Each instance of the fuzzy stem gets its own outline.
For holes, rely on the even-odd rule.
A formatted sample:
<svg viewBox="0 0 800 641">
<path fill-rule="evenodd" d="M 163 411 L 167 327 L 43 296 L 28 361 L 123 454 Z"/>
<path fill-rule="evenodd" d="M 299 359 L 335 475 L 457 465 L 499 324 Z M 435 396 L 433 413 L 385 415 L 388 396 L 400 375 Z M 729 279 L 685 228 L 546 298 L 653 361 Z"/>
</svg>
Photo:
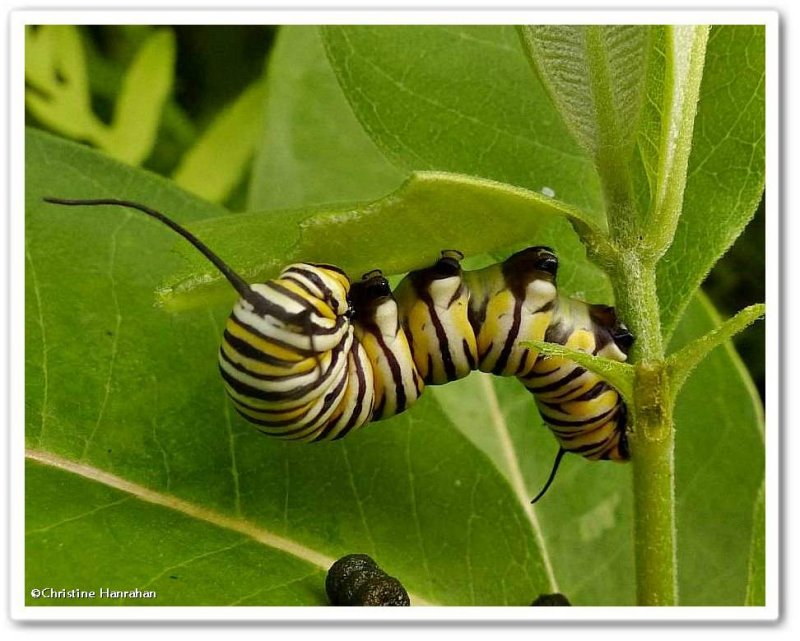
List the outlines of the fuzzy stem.
<svg viewBox="0 0 800 641">
<path fill-rule="evenodd" d="M 634 387 L 634 401 L 629 409 L 633 430 L 629 437 L 634 475 L 635 553 L 638 605 L 677 605 L 677 578 L 674 489 L 674 429 L 672 415 L 672 399 L 664 357 L 654 263 L 646 263 L 634 252 L 620 254 L 620 259 L 613 268 L 617 309 L 637 338 L 632 357 L 636 367 Z"/>
</svg>

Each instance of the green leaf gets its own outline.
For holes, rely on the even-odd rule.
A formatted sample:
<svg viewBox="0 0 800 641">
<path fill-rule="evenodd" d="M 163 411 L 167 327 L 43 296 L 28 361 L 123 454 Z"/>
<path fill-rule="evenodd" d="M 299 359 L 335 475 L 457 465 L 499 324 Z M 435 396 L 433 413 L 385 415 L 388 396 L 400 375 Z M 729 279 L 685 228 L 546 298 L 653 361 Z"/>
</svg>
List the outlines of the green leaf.
<svg viewBox="0 0 800 641">
<path fill-rule="evenodd" d="M 667 360 L 672 389 L 677 392 L 682 386 L 695 367 L 714 349 L 724 343 L 765 315 L 765 305 L 758 304 L 749 306 L 741 310 L 735 315 L 707 334 L 696 339 L 671 355 Z"/>
<path fill-rule="evenodd" d="M 709 35 L 703 79 L 701 85 L 682 212 L 671 247 L 657 266 L 663 333 L 669 337 L 694 292 L 717 260 L 732 244 L 752 217 L 763 192 L 765 175 L 764 156 L 765 132 L 765 49 L 764 26 L 714 26 Z"/>
<path fill-rule="evenodd" d="M 599 165 L 620 158 L 624 161 L 630 157 L 643 103 L 650 35 L 650 27 L 645 25 L 576 26 L 541 25 L 520 27 L 520 35 L 530 61 L 572 135 Z"/>
<path fill-rule="evenodd" d="M 26 473 L 26 492 L 36 497 L 36 508 L 26 510 L 26 546 L 32 566 L 26 577 L 27 606 L 57 606 L 66 603 L 62 598 L 31 598 L 31 589 L 47 587 L 93 591 L 94 595 L 68 600 L 69 606 L 238 605 L 261 605 L 272 602 L 287 605 L 324 604 L 325 557 L 271 537 L 268 531 L 127 481 L 89 465 L 80 465 L 52 454 L 31 451 Z M 145 598 L 100 596 L 100 588 L 112 591 L 154 592 Z M 92 550 L 91 562 L 79 551 Z"/>
<path fill-rule="evenodd" d="M 576 242 L 565 219 L 582 222 L 579 213 L 560 202 L 533 192 L 486 180 L 439 172 L 420 172 L 414 174 L 395 192 L 374 202 L 330 210 L 300 210 L 278 213 L 243 214 L 205 221 L 189 227 L 252 282 L 275 276 L 286 260 L 333 263 L 340 266 L 354 279 L 378 267 L 388 274 L 398 274 L 430 265 L 437 260 L 442 249 L 453 247 L 470 256 L 530 244 L 530 238 L 560 237 L 555 246 L 560 248 Z M 179 250 L 187 258 L 184 268 L 167 278 L 161 292 L 162 302 L 174 310 L 205 303 L 230 289 L 219 272 L 193 248 L 182 242 Z M 489 217 L 495 220 L 491 234 L 484 234 Z"/>
<path fill-rule="evenodd" d="M 763 406 L 743 363 L 728 341 L 724 348 L 715 350 L 695 369 L 680 393 L 675 413 L 676 437 L 676 491 L 678 534 L 679 599 L 681 605 L 739 605 L 743 603 L 749 580 L 750 540 L 742 534 L 751 532 L 753 527 L 753 508 L 764 474 L 765 459 Z M 670 349 L 676 351 L 694 339 L 720 326 L 723 321 L 704 295 L 693 298 L 673 337 Z"/>
<path fill-rule="evenodd" d="M 753 512 L 753 521 L 749 565 L 749 572 L 745 605 L 750 606 L 764 606 L 766 602 L 766 572 L 765 568 L 766 560 L 765 504 L 765 493 L 763 481 L 755 501 Z"/>
<path fill-rule="evenodd" d="M 590 159 L 572 140 L 545 91 L 532 74 L 513 26 L 335 26 L 323 28 L 326 50 L 353 111 L 375 142 L 397 165 L 410 170 L 432 169 L 475 175 L 555 195 L 560 200 L 586 211 L 597 226 L 604 226 L 599 180 Z"/>
<path fill-rule="evenodd" d="M 597 374 L 605 379 L 609 383 L 614 386 L 626 402 L 630 402 L 633 397 L 633 390 L 635 370 L 632 365 L 572 349 L 556 343 L 552 343 L 539 340 L 522 341 L 520 344 L 534 348 L 542 355 L 566 358 L 576 363 L 587 370 Z"/>
<path fill-rule="evenodd" d="M 388 162 L 360 126 L 344 97 L 324 52 L 317 27 L 305 26 L 283 26 L 280 30 L 269 58 L 266 79 L 267 85 L 263 132 L 257 148 L 249 187 L 248 210 L 287 209 L 338 202 L 369 201 L 384 195 L 398 187 L 406 175 Z"/>
<path fill-rule="evenodd" d="M 154 578 L 162 603 L 322 604 L 321 566 L 220 523 L 248 524 L 330 559 L 353 550 L 371 553 L 420 599 L 439 604 L 524 604 L 554 584 L 578 604 L 633 604 L 630 467 L 568 457 L 550 494 L 533 509 L 527 503 L 544 481 L 557 448 L 553 437 L 541 423 L 529 395 L 515 381 L 479 375 L 428 392 L 412 411 L 333 444 L 293 445 L 266 439 L 231 413 L 215 372 L 215 353 L 227 308 L 219 307 L 172 316 L 152 307 L 153 290 L 165 271 L 178 265 L 169 231 L 132 213 L 56 207 L 39 202 L 42 195 L 129 197 L 193 219 L 224 215 L 220 208 L 197 200 L 151 174 L 119 165 L 84 148 L 33 132 L 28 143 L 26 390 L 27 444 L 35 461 L 28 476 L 28 585 L 105 584 L 111 572 L 118 589 L 140 588 Z M 691 376 L 679 401 L 678 461 L 681 591 L 685 603 L 743 603 L 749 546 L 740 533 L 751 529 L 753 499 L 764 467 L 757 404 L 730 348 L 715 351 Z M 69 481 L 62 461 L 102 472 L 212 514 L 211 522 L 82 475 Z M 687 341 L 715 326 L 710 310 L 700 304 L 687 312 L 680 335 Z M 241 588 L 224 577 L 240 574 Z"/>
<path fill-rule="evenodd" d="M 660 258 L 672 242 L 681 213 L 687 173 L 687 167 L 693 144 L 693 130 L 705 58 L 709 30 L 708 26 L 678 25 L 665 28 L 666 65 L 664 69 L 664 80 L 659 141 L 658 170 L 651 178 L 654 185 L 645 237 L 649 250 Z M 651 101 L 656 96 L 650 95 Z"/>
<path fill-rule="evenodd" d="M 171 29 L 160 29 L 151 34 L 140 48 L 127 71 L 115 107 L 113 123 L 104 146 L 112 156 L 136 165 L 143 162 L 152 150 L 156 140 L 163 107 L 172 90 L 175 59 L 175 39 Z"/>
<path fill-rule="evenodd" d="M 185 154 L 173 175 L 175 182 L 184 189 L 214 202 L 223 202 L 242 179 L 254 151 L 261 129 L 262 105 L 264 101 L 264 85 L 261 80 L 246 88 L 229 106 L 221 111 L 193 147 Z"/>
<path fill-rule="evenodd" d="M 320 561 L 353 552 L 368 552 L 420 599 L 430 603 L 524 605 L 549 588 L 545 551 L 534 537 L 520 497 L 483 451 L 476 447 L 428 395 L 409 413 L 370 427 L 342 441 L 314 446 L 286 443 L 264 437 L 233 413 L 217 375 L 216 352 L 228 307 L 211 307 L 172 317 L 151 305 L 154 286 L 180 259 L 172 253 L 173 233 L 145 217 L 123 210 L 62 208 L 42 202 L 42 196 L 113 196 L 143 201 L 187 220 L 221 216 L 221 208 L 192 197 L 160 177 L 115 162 L 91 150 L 33 131 L 27 139 L 26 294 L 26 442 L 31 460 L 27 486 L 27 584 L 65 587 L 105 585 L 111 576 L 118 590 L 155 585 L 164 604 L 191 603 L 221 605 L 245 599 L 248 604 L 323 603 Z M 226 577 L 241 569 L 241 585 Z M 310 568 L 308 556 L 321 560 Z"/>
</svg>

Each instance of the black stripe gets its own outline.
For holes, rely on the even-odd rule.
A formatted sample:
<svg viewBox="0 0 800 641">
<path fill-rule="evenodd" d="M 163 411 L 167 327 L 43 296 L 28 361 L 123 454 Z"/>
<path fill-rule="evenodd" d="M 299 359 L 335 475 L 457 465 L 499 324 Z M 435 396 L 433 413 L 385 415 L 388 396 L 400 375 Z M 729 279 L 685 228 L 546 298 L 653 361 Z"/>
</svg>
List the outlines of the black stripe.
<svg viewBox="0 0 800 641">
<path fill-rule="evenodd" d="M 568 413 L 563 410 L 561 403 L 557 402 L 550 402 L 539 400 L 538 402 L 540 406 L 544 406 L 562 413 Z"/>
<path fill-rule="evenodd" d="M 546 423 L 559 427 L 581 427 L 609 417 L 616 409 L 616 406 L 600 414 L 585 420 L 575 421 L 571 421 L 554 418 L 545 414 L 544 419 Z"/>
<path fill-rule="evenodd" d="M 275 281 L 268 281 L 265 285 L 296 302 L 304 306 L 304 310 L 296 314 L 296 321 L 290 324 L 300 327 L 305 331 L 310 333 L 311 329 L 315 334 L 328 335 L 338 332 L 342 324 L 345 320 L 345 316 L 336 316 L 333 327 L 327 328 L 313 322 L 314 315 L 320 319 L 330 320 L 321 315 L 308 300 L 284 287 Z M 320 300 L 323 304 L 327 305 L 326 301 Z M 334 310 L 330 310 L 335 314 Z"/>
<path fill-rule="evenodd" d="M 416 395 L 418 398 L 422 393 L 423 382 L 421 378 L 415 366 L 412 370 L 412 378 Z"/>
<path fill-rule="evenodd" d="M 234 369 L 259 380 L 276 382 L 306 376 L 310 374 L 313 370 L 292 374 L 271 375 L 258 373 L 249 369 L 244 365 L 234 361 L 220 348 L 220 357 L 233 367 Z M 316 384 L 322 381 L 328 376 L 338 360 L 338 356 L 334 356 L 331 360 L 322 377 L 315 379 Z M 344 350 L 344 341 L 340 341 L 331 352 L 335 354 Z"/>
<path fill-rule="evenodd" d="M 305 420 L 303 424 L 293 429 L 282 431 L 271 431 L 270 435 L 282 438 L 299 434 L 301 438 L 318 432 L 323 426 L 310 427 L 315 421 L 329 409 L 336 397 L 341 391 L 347 377 L 343 377 L 339 384 L 330 392 L 326 396 L 320 409 L 313 418 L 309 420 Z M 261 425 L 269 427 L 273 427 L 286 425 L 290 427 L 296 425 L 298 420 L 304 420 L 308 415 L 304 414 L 301 419 L 296 419 L 287 425 L 286 423 L 279 424 L 274 422 L 257 419 L 242 414 L 248 421 L 257 425 Z"/>
<path fill-rule="evenodd" d="M 262 333 L 257 329 L 232 314 L 230 318 L 237 325 L 246 331 L 252 334 L 258 338 L 267 342 L 277 347 L 291 351 L 302 357 L 309 357 L 315 354 L 314 350 L 296 347 L 278 339 L 266 335 Z M 291 363 L 293 361 L 287 361 Z"/>
<path fill-rule="evenodd" d="M 551 398 L 551 401 L 566 401 L 569 396 L 573 394 L 582 387 L 583 383 L 582 384 L 579 380 L 578 385 L 572 386 L 566 385 L 565 387 L 566 389 L 561 393 Z M 571 403 L 571 401 L 577 399 L 569 399 Z"/>
<path fill-rule="evenodd" d="M 307 357 L 315 356 L 317 352 L 313 348 L 312 335 L 331 335 L 339 331 L 342 324 L 347 320 L 342 316 L 337 318 L 335 326 L 331 330 L 321 328 L 315 325 L 311 329 L 306 323 L 304 326 L 304 333 L 309 339 L 309 349 L 294 346 L 279 339 L 265 335 L 256 328 L 250 325 L 232 314 L 229 318 L 237 325 L 246 331 L 263 340 L 277 347 L 295 352 L 298 356 Z M 303 334 L 296 333 L 299 337 Z"/>
<path fill-rule="evenodd" d="M 298 378 L 310 374 L 311 370 L 293 374 L 268 375 L 255 372 L 249 369 L 244 365 L 233 360 L 228 356 L 221 347 L 219 353 L 220 358 L 237 370 L 243 373 L 258 379 L 268 381 L 281 381 L 294 378 Z M 242 356 L 241 352 L 238 353 Z"/>
<path fill-rule="evenodd" d="M 237 400 L 234 405 L 234 409 L 246 420 L 251 423 L 258 426 L 273 427 L 277 427 L 290 426 L 296 424 L 297 418 L 287 421 L 277 421 L 257 419 L 247 414 L 237 406 L 238 402 Z M 263 430 L 261 431 L 270 435 L 275 435 L 276 433 Z"/>
<path fill-rule="evenodd" d="M 453 362 L 449 344 L 446 332 L 436 311 L 435 306 L 429 294 L 426 292 L 421 298 L 426 305 L 430 317 L 433 323 L 446 376 L 448 381 L 455 380 L 456 376 L 455 366 Z"/>
<path fill-rule="evenodd" d="M 256 361 L 263 363 L 281 367 L 288 367 L 296 364 L 296 361 L 289 361 L 272 356 L 260 350 L 249 343 L 229 333 L 226 328 L 222 339 L 229 344 L 234 350 L 243 356 Z"/>
<path fill-rule="evenodd" d="M 330 264 L 322 263 L 305 263 L 312 266 L 335 272 L 347 277 L 347 275 L 345 271 L 338 267 Z"/>
<path fill-rule="evenodd" d="M 381 334 L 378 332 L 373 334 L 385 356 L 390 368 L 395 387 L 396 399 L 396 408 L 395 413 L 398 414 L 405 410 L 407 401 L 405 388 L 402 382 L 402 371 L 393 353 L 388 348 Z M 385 403 L 382 403 L 382 411 L 384 408 Z M 384 394 L 383 402 L 387 394 Z"/>
<path fill-rule="evenodd" d="M 373 414 L 373 420 L 379 420 L 383 418 L 383 413 L 385 409 L 386 401 L 386 394 L 384 390 L 384 393 L 376 407 L 374 407 Z"/>
<path fill-rule="evenodd" d="M 366 382 L 363 374 L 363 370 L 358 360 L 354 355 L 353 360 L 355 364 L 355 372 L 358 388 L 356 400 L 354 407 L 342 428 L 332 440 L 337 440 L 347 434 L 356 423 L 361 412 L 366 389 Z M 343 413 L 333 420 L 330 419 L 313 441 L 318 441 L 325 440 L 337 423 L 343 418 Z M 349 374 L 350 370 L 348 366 L 348 387 L 350 383 Z M 344 402 L 345 398 L 340 401 Z"/>
<path fill-rule="evenodd" d="M 242 299 L 254 307 L 251 312 L 263 317 L 269 316 L 277 319 L 286 324 L 296 323 L 303 312 L 296 313 L 290 312 L 280 305 L 269 299 L 260 292 L 252 290 L 255 295 L 252 300 L 248 299 Z"/>
<path fill-rule="evenodd" d="M 463 282 L 461 282 L 456 290 L 450 300 L 448 301 L 447 308 L 448 309 L 459 299 L 463 292 L 464 286 Z"/>
<path fill-rule="evenodd" d="M 317 299 L 319 295 L 315 292 L 310 289 L 308 285 L 297 277 L 291 274 L 284 273 L 281 277 L 281 280 L 289 281 L 301 288 L 309 298 Z"/>
<path fill-rule="evenodd" d="M 284 274 L 297 273 L 313 283 L 321 292 L 323 296 L 323 300 L 332 301 L 334 297 L 332 292 L 317 273 L 295 266 L 285 271 Z M 308 289 L 304 286 L 306 290 Z"/>
<path fill-rule="evenodd" d="M 270 391 L 257 388 L 236 378 L 223 369 L 220 364 L 219 370 L 227 383 L 240 394 L 254 399 L 275 402 L 299 400 L 329 379 L 333 370 L 341 355 L 342 349 L 338 348 L 332 352 L 331 366 L 317 379 L 305 385 L 299 386 L 290 391 Z M 347 378 L 346 375 L 341 378 Z"/>
<path fill-rule="evenodd" d="M 585 456 L 591 452 L 591 450 L 597 449 L 599 445 L 603 445 L 603 441 L 598 443 L 592 443 L 579 446 L 575 447 L 570 447 L 562 443 L 562 447 L 569 452 L 581 454 Z"/>
<path fill-rule="evenodd" d="M 234 404 L 239 408 L 243 408 L 252 411 L 275 416 L 277 418 L 261 419 L 252 419 L 253 422 L 261 420 L 263 424 L 267 425 L 284 426 L 296 425 L 298 421 L 303 420 L 307 413 L 307 411 L 298 416 L 287 419 L 283 419 L 277 420 L 279 416 L 295 411 L 298 407 L 282 409 L 267 409 L 251 405 L 231 395 L 229 395 Z"/>
<path fill-rule="evenodd" d="M 545 313 L 553 309 L 554 305 L 555 299 L 552 299 L 546 303 L 536 310 L 533 314 Z"/>
<path fill-rule="evenodd" d="M 470 370 L 476 369 L 476 359 L 470 349 L 469 344 L 466 338 L 462 340 L 463 351 L 468 364 Z"/>
<path fill-rule="evenodd" d="M 537 372 L 534 368 L 530 373 L 523 378 L 527 379 L 536 378 L 548 376 L 556 372 L 560 369 L 560 366 L 554 369 L 542 372 Z M 540 356 L 537 361 L 541 359 Z"/>
<path fill-rule="evenodd" d="M 475 308 L 471 303 L 468 307 L 468 320 L 476 337 L 479 335 L 481 328 L 485 321 L 489 298 L 487 297 L 482 300 L 480 305 L 477 310 Z"/>
<path fill-rule="evenodd" d="M 433 362 L 432 353 L 429 349 L 426 353 L 427 357 L 427 365 L 426 374 L 424 378 L 426 384 L 431 384 L 433 376 Z"/>
<path fill-rule="evenodd" d="M 575 398 L 570 400 L 570 402 L 581 402 L 595 399 L 607 390 L 611 389 L 605 381 L 600 380 L 589 390 L 583 394 Z"/>
<path fill-rule="evenodd" d="M 521 321 L 521 310 L 522 304 L 520 300 L 515 298 L 513 322 L 511 328 L 506 336 L 506 339 L 500 355 L 492 371 L 493 374 L 501 375 L 506 366 L 513 347 L 518 337 Z"/>
<path fill-rule="evenodd" d="M 625 429 L 627 420 L 627 410 L 624 404 L 621 407 L 620 415 L 618 418 L 617 430 L 619 434 L 619 439 L 616 448 L 622 459 L 623 460 L 630 460 L 630 451 L 627 436 Z"/>
<path fill-rule="evenodd" d="M 600 418 L 602 414 L 595 420 L 603 420 L 600 424 L 590 428 L 585 427 L 582 429 L 572 429 L 569 427 L 565 428 L 566 431 L 559 429 L 554 425 L 550 425 L 550 429 L 561 439 L 571 441 L 576 439 L 589 437 L 597 432 L 605 429 L 611 422 L 616 420 L 616 415 L 612 415 L 603 419 Z M 613 437 L 617 434 L 616 426 L 611 435 L 602 438 L 594 443 L 604 442 Z M 612 412 L 617 408 L 613 408 L 607 412 Z"/>
<path fill-rule="evenodd" d="M 539 387 L 526 386 L 532 393 L 537 394 L 558 390 L 560 387 L 584 374 L 587 371 L 581 367 L 574 367 L 567 375 L 556 381 Z"/>
<path fill-rule="evenodd" d="M 355 408 L 347 424 L 344 429 L 344 433 L 347 433 L 356 423 L 362 409 L 367 390 L 366 380 L 365 380 L 363 363 L 354 355 L 355 368 L 359 389 Z M 367 420 L 369 420 L 369 416 L 367 416 Z"/>
<path fill-rule="evenodd" d="M 304 297 L 282 285 L 279 281 L 269 281 L 264 285 L 297 303 L 302 307 L 310 309 L 313 309 L 312 303 L 307 299 L 312 298 L 317 298 L 314 296 Z"/>
<path fill-rule="evenodd" d="M 522 351 L 518 367 L 514 375 L 519 378 L 521 376 L 525 374 L 525 368 L 527 364 L 528 357 L 530 353 L 529 349 L 526 348 Z"/>
</svg>

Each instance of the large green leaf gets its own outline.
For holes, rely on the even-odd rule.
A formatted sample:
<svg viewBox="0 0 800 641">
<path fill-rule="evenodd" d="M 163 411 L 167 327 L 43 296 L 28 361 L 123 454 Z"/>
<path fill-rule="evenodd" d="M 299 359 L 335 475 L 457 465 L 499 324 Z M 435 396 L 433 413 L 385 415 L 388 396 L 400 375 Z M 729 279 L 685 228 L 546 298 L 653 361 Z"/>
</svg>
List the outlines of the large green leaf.
<svg viewBox="0 0 800 641">
<path fill-rule="evenodd" d="M 677 519 L 680 589 L 680 603 L 684 605 L 739 605 L 743 603 L 749 582 L 750 533 L 753 529 L 753 511 L 764 475 L 763 408 L 757 391 L 739 357 L 729 341 L 725 346 L 712 352 L 693 373 L 680 393 L 675 413 L 676 435 Z M 701 295 L 693 298 L 671 341 L 670 350 L 677 350 L 690 340 L 708 332 L 720 324 L 720 318 L 706 298 Z"/>
<path fill-rule="evenodd" d="M 764 606 L 766 602 L 766 541 L 765 508 L 765 490 L 763 482 L 754 506 L 749 566 L 749 577 L 745 599 L 745 605 L 752 606 Z"/>
<path fill-rule="evenodd" d="M 609 160 L 609 155 L 627 160 L 631 154 L 644 101 L 651 33 L 651 27 L 643 25 L 530 25 L 520 27 L 520 35 L 526 51 L 544 86 L 576 141 L 588 152 L 598 166 Z"/>
<path fill-rule="evenodd" d="M 708 39 L 705 65 L 694 127 L 693 145 L 689 161 L 683 208 L 672 246 L 658 265 L 658 286 L 664 333 L 669 336 L 695 291 L 719 257 L 725 253 L 753 216 L 763 193 L 765 177 L 765 36 L 763 26 L 713 26 Z"/>
<path fill-rule="evenodd" d="M 27 145 L 27 312 L 26 387 L 27 443 L 30 459 L 27 507 L 29 530 L 26 567 L 28 584 L 64 587 L 104 585 L 109 579 L 105 566 L 119 564 L 112 577 L 118 590 L 157 584 L 163 603 L 230 603 L 253 595 L 248 604 L 324 603 L 322 593 L 306 589 L 328 560 L 349 552 L 367 552 L 406 584 L 417 600 L 447 604 L 524 604 L 550 588 L 544 562 L 546 552 L 534 538 L 520 498 L 483 452 L 462 434 L 430 395 L 409 413 L 336 443 L 313 446 L 287 444 L 263 437 L 231 412 L 216 371 L 215 355 L 227 307 L 215 307 L 175 316 L 153 307 L 153 291 L 163 272 L 174 267 L 173 234 L 146 218 L 122 210 L 61 208 L 41 202 L 42 196 L 114 196 L 145 201 L 185 219 L 219 215 L 220 209 L 183 193 L 168 181 L 114 162 L 83 147 L 31 131 Z M 235 589 L 215 578 L 217 574 L 241 577 Z M 194 520 L 180 536 L 160 547 L 187 519 Z M 168 579 L 187 570 L 192 582 Z M 191 533 L 194 543 L 186 550 L 180 541 Z M 265 545 L 262 561 L 254 561 L 260 547 L 249 539 Z M 64 474 L 78 474 L 82 479 L 61 480 Z M 283 584 L 297 584 L 294 591 L 278 589 Z M 86 546 L 88 529 L 96 546 Z M 58 558 L 44 548 L 58 548 Z"/>
<path fill-rule="evenodd" d="M 354 279 L 378 267 L 388 274 L 398 274 L 434 264 L 443 248 L 457 248 L 469 257 L 519 246 L 529 246 L 534 237 L 538 243 L 550 243 L 562 254 L 579 256 L 583 251 L 567 220 L 581 221 L 579 213 L 556 200 L 537 193 L 488 180 L 441 172 L 416 172 L 396 191 L 371 203 L 273 212 L 251 213 L 205 220 L 188 227 L 200 238 L 212 239 L 215 250 L 253 283 L 275 276 L 286 263 L 300 260 L 337 264 Z M 183 309 L 223 298 L 230 299 L 233 290 L 213 265 L 191 246 L 181 240 L 179 250 L 187 260 L 180 270 L 167 276 L 161 292 L 161 301 L 171 309 Z M 584 261 L 567 264 L 561 275 L 562 283 L 586 282 L 573 278 Z M 486 234 L 486 220 L 494 219 L 492 233 Z M 601 287 L 606 282 L 594 271 L 594 279 Z"/>
<path fill-rule="evenodd" d="M 382 196 L 397 187 L 403 180 L 405 174 L 387 162 L 357 122 L 340 89 L 335 76 L 324 54 L 317 27 L 308 26 L 287 26 L 281 28 L 269 60 L 267 71 L 268 90 L 263 133 L 258 146 L 249 188 L 248 210 L 281 209 L 338 202 L 369 200 Z"/>
<path fill-rule="evenodd" d="M 126 481 L 91 465 L 83 465 L 37 450 L 26 468 L 26 490 L 35 506 L 26 510 L 26 545 L 29 556 L 25 593 L 45 587 L 93 591 L 95 595 L 66 600 L 47 596 L 28 600 L 28 605 L 260 605 L 266 603 L 301 605 L 324 602 L 324 571 L 319 565 L 328 561 L 320 554 L 282 540 L 263 529 L 194 504 L 178 501 L 174 496 Z M 146 596 L 100 596 L 100 590 L 153 592 Z M 81 553 L 91 549 L 91 562 Z"/>
<path fill-rule="evenodd" d="M 583 153 L 568 133 L 544 89 L 536 83 L 513 27 L 491 26 L 404 26 L 400 27 L 338 26 L 323 29 L 327 52 L 355 114 L 379 146 L 397 165 L 409 169 L 436 169 L 481 176 L 535 190 L 552 190 L 560 200 L 584 209 L 602 225 L 602 202 L 597 176 L 589 156 Z"/>
</svg>

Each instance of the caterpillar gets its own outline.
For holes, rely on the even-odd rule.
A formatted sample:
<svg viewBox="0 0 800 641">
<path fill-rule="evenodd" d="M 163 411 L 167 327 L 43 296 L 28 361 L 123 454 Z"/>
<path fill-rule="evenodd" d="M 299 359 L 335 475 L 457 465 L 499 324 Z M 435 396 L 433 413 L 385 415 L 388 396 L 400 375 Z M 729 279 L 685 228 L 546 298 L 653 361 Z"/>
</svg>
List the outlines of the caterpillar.
<svg viewBox="0 0 800 641">
<path fill-rule="evenodd" d="M 345 271 L 329 264 L 297 263 L 286 266 L 276 278 L 250 285 L 190 232 L 160 212 L 135 202 L 115 199 L 77 200 L 45 198 L 48 203 L 64 205 L 111 205 L 132 208 L 158 220 L 186 239 L 219 269 L 239 295 L 224 329 L 218 360 L 224 386 L 236 410 L 265 434 L 289 440 L 318 441 L 338 439 L 374 421 L 385 419 L 408 410 L 422 394 L 426 385 L 441 385 L 464 377 L 474 370 L 518 378 L 534 398 L 541 415 L 560 445 L 548 480 L 532 502 L 537 502 L 551 485 L 564 453 L 575 453 L 592 460 L 628 461 L 625 404 L 617 391 L 600 377 L 565 358 L 543 356 L 523 342 L 538 339 L 624 362 L 634 338 L 610 306 L 590 304 L 558 293 L 556 283 L 558 260 L 552 248 L 537 245 L 517 252 L 501 263 L 470 272 L 461 268 L 462 253 L 446 249 L 431 267 L 408 273 L 394 291 L 378 269 L 351 283 Z"/>
</svg>

